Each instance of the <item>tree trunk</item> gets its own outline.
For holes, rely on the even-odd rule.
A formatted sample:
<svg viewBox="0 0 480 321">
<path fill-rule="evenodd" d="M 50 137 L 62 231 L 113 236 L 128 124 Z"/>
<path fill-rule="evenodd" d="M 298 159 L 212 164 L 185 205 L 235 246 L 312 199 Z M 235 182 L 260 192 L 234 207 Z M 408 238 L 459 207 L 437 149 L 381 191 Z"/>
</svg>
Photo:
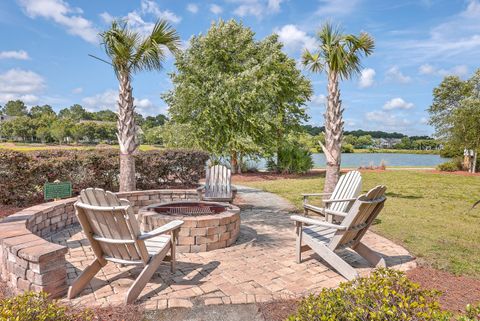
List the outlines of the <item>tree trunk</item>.
<svg viewBox="0 0 480 321">
<path fill-rule="evenodd" d="M 128 73 L 119 73 L 119 80 L 118 119 L 117 123 L 118 131 L 117 136 L 120 148 L 120 168 L 119 187 L 121 192 L 128 191 L 132 191 L 136 189 L 135 164 L 134 153 L 139 145 L 137 137 L 137 127 L 135 123 L 134 114 L 135 107 L 133 106 L 134 101 L 132 93 L 131 80 Z"/>
<path fill-rule="evenodd" d="M 237 173 L 238 165 L 238 158 L 236 150 L 231 153 L 231 170 L 232 174 L 236 174 Z"/>
<path fill-rule="evenodd" d="M 341 158 L 341 145 L 343 134 L 343 120 L 342 116 L 343 112 L 341 105 L 339 83 L 338 78 L 338 74 L 330 71 L 328 75 L 328 84 L 327 88 L 328 92 L 327 103 L 325 117 L 325 146 L 321 145 L 326 157 L 326 177 L 324 189 L 324 192 L 330 193 L 334 190 L 339 178 Z"/>
</svg>

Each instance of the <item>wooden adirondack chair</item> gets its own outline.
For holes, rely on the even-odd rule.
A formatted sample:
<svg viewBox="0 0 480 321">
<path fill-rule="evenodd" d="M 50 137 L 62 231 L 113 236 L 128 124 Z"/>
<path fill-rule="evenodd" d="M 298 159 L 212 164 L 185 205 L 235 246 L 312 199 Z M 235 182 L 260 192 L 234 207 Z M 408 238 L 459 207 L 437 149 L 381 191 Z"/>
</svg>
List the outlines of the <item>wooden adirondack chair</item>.
<svg viewBox="0 0 480 321">
<path fill-rule="evenodd" d="M 236 188 L 231 185 L 231 170 L 223 165 L 216 165 L 209 167 L 206 171 L 206 177 L 205 184 L 197 189 L 197 191 L 201 200 L 209 201 L 226 202 L 232 202 L 235 197 L 236 193 Z"/>
<path fill-rule="evenodd" d="M 128 200 L 120 199 L 113 193 L 99 189 L 89 188 L 81 191 L 78 201 L 74 204 L 77 217 L 91 246 L 96 258 L 73 282 L 68 291 L 68 298 L 72 298 L 79 294 L 102 267 L 111 262 L 127 265 L 140 265 L 144 268 L 128 291 L 125 298 L 125 304 L 133 303 L 147 283 L 163 261 L 167 253 L 171 252 L 170 260 L 172 272 L 175 268 L 175 244 L 179 228 L 184 222 L 178 219 L 147 233 L 141 233 L 139 225 Z"/>
<path fill-rule="evenodd" d="M 358 277 L 357 271 L 334 252 L 345 248 L 351 248 L 364 258 L 371 264 L 376 267 L 386 267 L 384 259 L 377 253 L 361 242 L 362 238 L 374 220 L 383 208 L 386 198 L 384 195 L 386 190 L 386 186 L 377 186 L 364 195 L 359 196 L 347 213 L 338 212 L 327 209 L 325 211 L 335 215 L 344 217 L 343 221 L 339 225 L 296 215 L 290 216 L 296 223 L 296 261 L 301 264 L 301 253 L 310 248 L 335 269 L 343 276 L 350 280 Z M 304 242 L 305 246 L 301 246 Z"/>
<path fill-rule="evenodd" d="M 324 193 L 302 194 L 303 198 L 303 204 L 305 215 L 310 211 L 324 216 L 328 222 L 333 222 L 333 215 L 328 214 L 325 210 L 328 209 L 337 212 L 347 212 L 350 207 L 356 199 L 359 194 L 360 194 L 362 185 L 362 178 L 360 172 L 356 171 L 351 171 L 346 174 L 341 176 L 332 193 Z M 309 197 L 313 196 L 325 197 L 322 200 L 324 206 L 322 207 L 313 205 L 309 203 Z"/>
</svg>

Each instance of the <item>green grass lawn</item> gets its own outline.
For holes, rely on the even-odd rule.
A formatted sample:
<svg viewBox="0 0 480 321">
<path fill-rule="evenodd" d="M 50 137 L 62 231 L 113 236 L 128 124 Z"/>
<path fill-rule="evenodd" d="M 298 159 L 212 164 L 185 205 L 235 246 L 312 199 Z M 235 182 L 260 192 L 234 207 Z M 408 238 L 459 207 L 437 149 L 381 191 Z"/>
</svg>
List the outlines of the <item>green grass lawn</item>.
<svg viewBox="0 0 480 321">
<path fill-rule="evenodd" d="M 97 148 L 95 145 L 73 145 L 75 144 L 70 145 L 40 144 L 32 144 L 10 143 L 0 143 L 0 149 L 7 149 L 17 151 L 25 152 L 47 150 L 59 149 L 74 150 L 93 150 Z M 150 145 L 140 145 L 138 150 L 145 151 L 156 150 L 160 150 L 161 148 L 156 146 Z M 118 145 L 102 145 L 101 149 L 102 148 L 106 148 L 119 149 Z"/>
<path fill-rule="evenodd" d="M 363 191 L 380 184 L 388 186 L 386 207 L 379 216 L 379 223 L 372 226 L 373 230 L 384 236 L 405 246 L 408 250 L 419 258 L 419 262 L 433 267 L 459 274 L 480 278 L 480 209 L 469 210 L 474 202 L 480 198 L 480 177 L 465 176 L 429 173 L 417 171 L 387 171 L 383 172 L 366 172 L 362 174 L 364 178 Z M 243 183 L 242 184 L 254 187 L 281 195 L 292 202 L 300 209 L 302 201 L 300 193 L 321 192 L 323 188 L 324 178 L 319 176 L 290 179 L 283 179 Z"/>
</svg>

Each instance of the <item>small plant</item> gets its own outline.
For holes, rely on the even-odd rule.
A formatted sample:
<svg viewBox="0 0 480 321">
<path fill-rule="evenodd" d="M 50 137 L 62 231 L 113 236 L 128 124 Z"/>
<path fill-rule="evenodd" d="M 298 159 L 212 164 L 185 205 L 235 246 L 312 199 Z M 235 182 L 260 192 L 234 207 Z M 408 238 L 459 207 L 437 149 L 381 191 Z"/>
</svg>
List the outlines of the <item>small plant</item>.
<svg viewBox="0 0 480 321">
<path fill-rule="evenodd" d="M 86 321 L 93 320 L 94 316 L 90 310 L 86 310 L 79 312 L 73 312 L 66 307 L 61 305 L 56 301 L 50 300 L 45 292 L 38 293 L 32 292 L 26 292 L 26 293 L 12 297 L 0 300 L 0 320 L 31 321 Z"/>
<path fill-rule="evenodd" d="M 437 168 L 438 170 L 443 171 L 452 172 L 462 170 L 462 165 L 460 160 L 456 158 L 452 160 L 438 165 Z"/>
<path fill-rule="evenodd" d="M 425 321 L 429 320 L 442 321 L 450 320 L 450 314 L 441 310 L 440 306 L 437 300 L 439 293 L 435 291 L 423 290 L 416 284 L 412 282 L 401 272 L 388 269 L 380 269 L 373 272 L 371 276 L 343 283 L 337 289 L 323 289 L 319 295 L 311 295 L 302 301 L 296 314 L 289 317 L 287 321 L 315 321 L 319 320 L 332 321 L 399 321 L 403 320 L 420 321 Z"/>
<path fill-rule="evenodd" d="M 292 143 L 288 142 L 282 147 L 277 154 L 277 159 L 269 159 L 267 162 L 267 167 L 269 171 L 273 171 L 288 174 L 294 173 L 295 174 L 300 174 L 308 172 L 309 170 L 313 168 L 314 164 L 311 153 L 307 148 L 297 143 Z"/>
</svg>

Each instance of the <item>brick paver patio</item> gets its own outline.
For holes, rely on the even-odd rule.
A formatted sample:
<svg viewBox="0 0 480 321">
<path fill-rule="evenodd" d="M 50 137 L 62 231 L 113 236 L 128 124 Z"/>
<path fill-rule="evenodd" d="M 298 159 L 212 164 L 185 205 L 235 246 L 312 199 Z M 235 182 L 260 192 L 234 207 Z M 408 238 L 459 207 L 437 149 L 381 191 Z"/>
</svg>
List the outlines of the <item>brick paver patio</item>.
<svg viewBox="0 0 480 321">
<path fill-rule="evenodd" d="M 241 233 L 236 243 L 228 248 L 202 253 L 191 253 L 179 254 L 176 274 L 170 273 L 169 264 L 164 263 L 139 296 L 140 303 L 145 303 L 146 309 L 162 309 L 173 307 L 190 307 L 194 304 L 232 304 L 262 302 L 278 299 L 292 298 L 318 291 L 325 287 L 335 287 L 345 279 L 332 270 L 311 251 L 304 253 L 304 260 L 302 264 L 295 263 L 295 241 L 294 226 L 288 216 L 294 209 L 291 204 L 276 195 L 248 188 L 239 188 L 239 192 L 235 203 L 241 206 Z M 124 267 L 109 262 L 97 275 L 81 295 L 73 300 L 73 304 L 93 305 L 123 304 L 124 295 L 142 268 L 128 266 Z M 52 236 L 52 241 L 68 246 L 67 263 L 68 281 L 72 281 L 95 257 L 80 227 L 65 230 Z M 388 266 L 403 270 L 411 269 L 416 263 L 405 249 L 384 238 L 370 232 L 364 238 L 365 243 L 385 256 Z M 359 256 L 353 252 L 345 251 L 342 255 L 365 276 L 370 270 L 368 264 Z"/>
</svg>

